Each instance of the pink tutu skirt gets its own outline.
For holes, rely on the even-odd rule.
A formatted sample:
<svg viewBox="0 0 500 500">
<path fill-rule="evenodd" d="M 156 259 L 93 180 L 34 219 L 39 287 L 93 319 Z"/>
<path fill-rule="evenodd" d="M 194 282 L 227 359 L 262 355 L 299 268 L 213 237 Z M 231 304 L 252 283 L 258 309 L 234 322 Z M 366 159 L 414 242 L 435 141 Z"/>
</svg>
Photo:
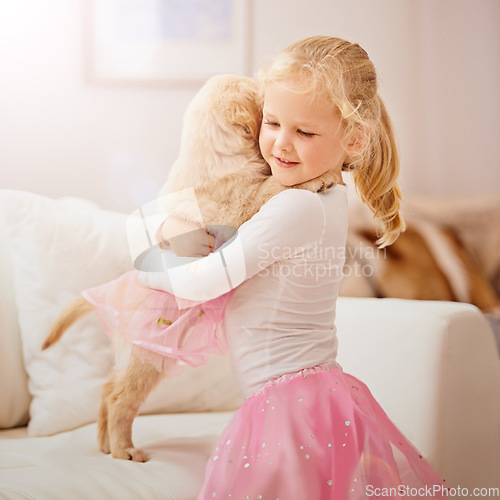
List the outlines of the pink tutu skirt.
<svg viewBox="0 0 500 500">
<path fill-rule="evenodd" d="M 347 374 L 334 362 L 281 377 L 268 383 L 243 403 L 219 439 L 207 466 L 204 485 L 197 499 L 329 500 L 347 500 L 377 497 L 394 498 L 445 497 L 446 484 L 419 453 L 396 428 L 362 382 Z"/>
<path fill-rule="evenodd" d="M 138 281 L 138 271 L 130 271 L 117 279 L 94 288 L 86 290 L 81 294 L 85 299 L 96 307 L 95 311 L 106 332 L 112 339 L 116 336 L 137 347 L 135 353 L 145 361 L 152 363 L 158 370 L 170 375 L 178 375 L 184 364 L 199 366 L 205 364 L 211 354 L 227 354 L 227 344 L 222 321 L 226 304 L 232 292 L 206 302 L 181 301 L 171 294 L 142 286 Z M 178 363 L 164 363 L 164 358 L 174 358 Z"/>
</svg>

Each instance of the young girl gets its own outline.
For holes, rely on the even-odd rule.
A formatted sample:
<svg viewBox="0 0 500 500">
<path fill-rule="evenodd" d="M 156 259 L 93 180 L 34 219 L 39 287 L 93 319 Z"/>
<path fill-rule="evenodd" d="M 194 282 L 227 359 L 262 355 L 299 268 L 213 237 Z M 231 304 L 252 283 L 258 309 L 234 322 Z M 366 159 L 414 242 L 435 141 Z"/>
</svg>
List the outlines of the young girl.
<svg viewBox="0 0 500 500">
<path fill-rule="evenodd" d="M 207 466 L 205 481 L 198 499 L 343 499 L 383 496 L 425 495 L 426 486 L 436 498 L 442 496 L 443 480 L 393 425 L 363 383 L 342 371 L 336 360 L 335 305 L 344 262 L 347 225 L 346 187 L 341 183 L 321 194 L 289 189 L 270 199 L 253 218 L 241 226 L 236 236 L 211 255 L 164 273 L 141 273 L 139 280 L 145 286 L 172 293 L 181 298 L 199 301 L 210 300 L 234 289 L 223 318 L 235 375 L 246 399 L 219 439 Z M 291 45 L 260 75 L 263 88 L 263 122 L 259 141 L 262 153 L 278 181 L 287 187 L 316 177 L 327 171 L 351 170 L 358 193 L 381 224 L 380 245 L 390 245 L 405 227 L 399 213 L 398 160 L 391 123 L 378 93 L 375 70 L 365 51 L 358 45 L 337 38 L 313 37 Z"/>
</svg>

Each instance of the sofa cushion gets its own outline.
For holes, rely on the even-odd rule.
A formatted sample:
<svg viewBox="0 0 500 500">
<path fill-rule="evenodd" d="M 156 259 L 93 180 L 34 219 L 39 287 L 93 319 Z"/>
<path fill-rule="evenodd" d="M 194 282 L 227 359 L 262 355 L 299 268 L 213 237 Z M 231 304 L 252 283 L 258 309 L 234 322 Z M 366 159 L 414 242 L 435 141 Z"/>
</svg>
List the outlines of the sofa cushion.
<svg viewBox="0 0 500 500">
<path fill-rule="evenodd" d="M 27 377 L 22 359 L 20 330 L 17 319 L 17 310 L 13 290 L 12 262 L 10 256 L 10 239 L 8 235 L 8 229 L 0 216 L 0 396 L 1 401 L 0 408 L 0 428 L 6 428 L 24 425 L 28 422 L 28 407 L 30 399 L 27 383 Z"/>
<path fill-rule="evenodd" d="M 29 430 L 31 436 L 48 435 L 95 421 L 100 400 L 101 387 L 113 365 L 114 354 L 111 344 L 93 313 L 82 319 L 70 328 L 58 344 L 42 353 L 40 347 L 50 326 L 63 306 L 83 290 L 113 279 L 132 268 L 127 241 L 126 226 L 127 215 L 103 210 L 89 202 L 74 198 L 52 199 L 26 192 L 3 190 L 0 194 L 0 209 L 10 237 L 15 302 L 17 306 L 24 364 L 28 377 L 28 389 L 31 396 Z M 228 410 L 236 408 L 242 399 L 231 375 L 228 359 L 214 359 L 208 365 L 195 369 L 186 366 L 181 377 L 166 380 L 150 395 L 141 412 Z M 10 330 L 15 335 L 16 324 Z"/>
<path fill-rule="evenodd" d="M 208 412 L 204 413 L 156 415 L 139 416 L 134 423 L 134 438 L 137 446 L 143 448 L 149 459 L 145 464 L 124 460 L 112 459 L 98 450 L 95 439 L 96 425 L 92 424 L 53 436 L 34 439 L 28 438 L 2 439 L 4 431 L 0 433 L 0 498 L 7 500 L 32 499 L 109 499 L 132 500 L 142 499 L 155 500 L 193 500 L 202 486 L 206 465 L 217 438 L 232 417 L 232 412 Z"/>
</svg>

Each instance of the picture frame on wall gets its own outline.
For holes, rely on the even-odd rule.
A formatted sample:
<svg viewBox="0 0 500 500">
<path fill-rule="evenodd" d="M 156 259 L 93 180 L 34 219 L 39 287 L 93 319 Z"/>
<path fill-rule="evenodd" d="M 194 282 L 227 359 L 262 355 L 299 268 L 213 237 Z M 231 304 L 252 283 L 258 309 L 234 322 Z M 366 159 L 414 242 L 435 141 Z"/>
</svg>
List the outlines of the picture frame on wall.
<svg viewBox="0 0 500 500">
<path fill-rule="evenodd" d="M 87 75 L 92 82 L 99 83 L 166 84 L 199 83 L 216 74 L 226 73 L 244 75 L 250 75 L 252 70 L 251 52 L 252 0 L 90 0 L 87 15 Z"/>
</svg>

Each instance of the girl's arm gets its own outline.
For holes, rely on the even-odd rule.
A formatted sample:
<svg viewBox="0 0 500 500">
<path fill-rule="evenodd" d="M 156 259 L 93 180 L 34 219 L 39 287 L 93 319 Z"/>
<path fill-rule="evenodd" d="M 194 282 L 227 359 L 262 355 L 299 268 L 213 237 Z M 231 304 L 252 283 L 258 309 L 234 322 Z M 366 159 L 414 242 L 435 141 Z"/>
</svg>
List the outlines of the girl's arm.
<svg viewBox="0 0 500 500">
<path fill-rule="evenodd" d="M 180 298 L 198 301 L 211 300 L 229 291 L 278 260 L 290 258 L 298 252 L 320 240 L 324 227 L 324 217 L 322 205 L 317 195 L 308 191 L 289 189 L 273 197 L 248 221 L 241 226 L 235 236 L 215 252 L 193 262 L 168 269 L 164 272 L 142 272 L 139 277 L 140 283 L 148 287 L 169 292 Z"/>
<path fill-rule="evenodd" d="M 173 216 L 169 216 L 163 223 L 158 230 L 156 236 L 157 240 L 163 248 L 170 248 L 177 256 L 194 257 L 204 257 L 213 251 L 215 242 L 215 238 L 197 223 Z"/>
</svg>

